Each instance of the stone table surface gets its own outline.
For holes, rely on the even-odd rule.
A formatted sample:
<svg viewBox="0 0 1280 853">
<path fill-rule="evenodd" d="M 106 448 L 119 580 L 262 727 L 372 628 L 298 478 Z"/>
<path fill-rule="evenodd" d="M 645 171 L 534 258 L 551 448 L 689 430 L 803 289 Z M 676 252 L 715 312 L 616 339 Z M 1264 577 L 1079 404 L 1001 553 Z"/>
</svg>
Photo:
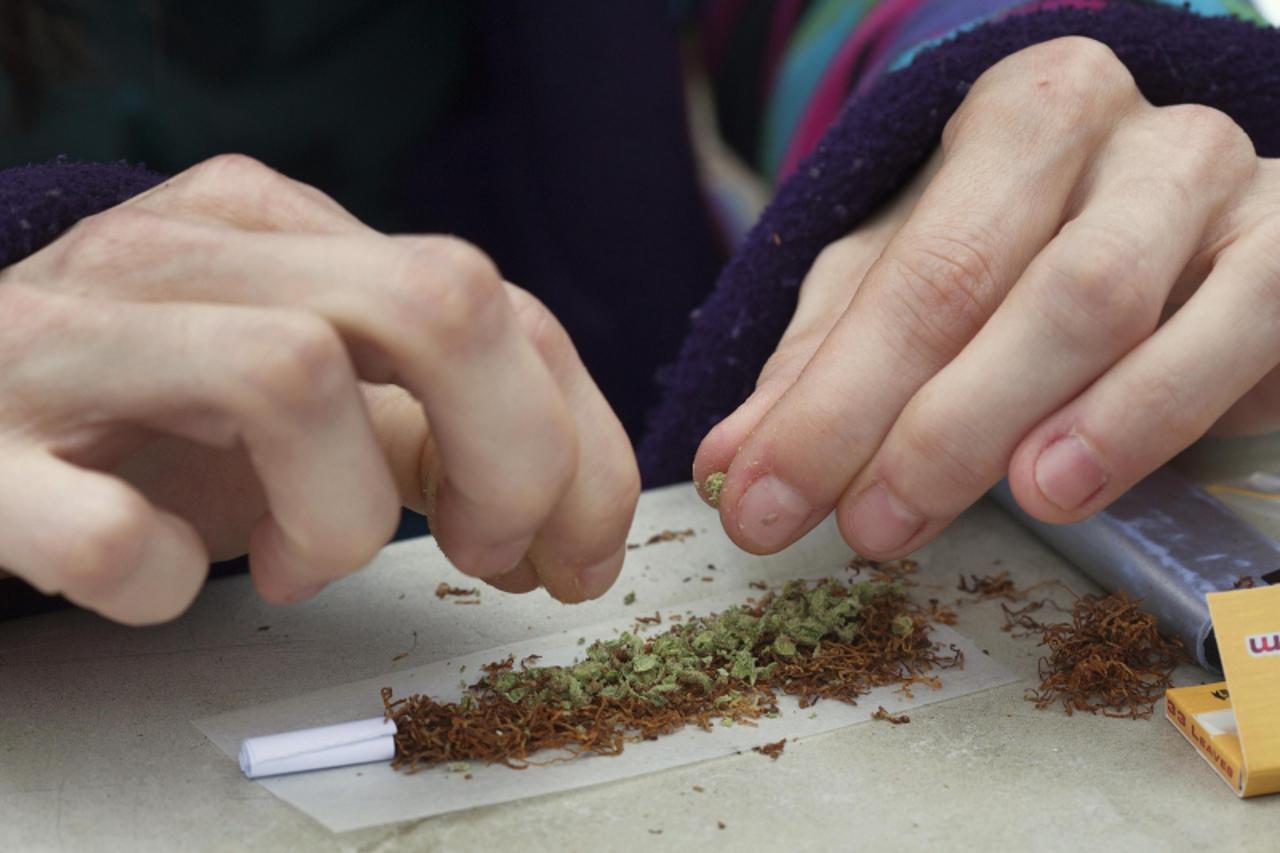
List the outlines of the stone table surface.
<svg viewBox="0 0 1280 853">
<path fill-rule="evenodd" d="M 257 600 L 246 577 L 212 582 L 185 616 L 164 626 L 132 630 L 71 610 L 0 624 L 0 850 L 423 850 L 1062 849 L 1276 850 L 1280 831 L 1280 796 L 1240 802 L 1161 715 L 1141 722 L 1036 710 L 1023 696 L 1035 679 L 1040 648 L 1004 631 L 998 602 L 961 605 L 957 628 L 1019 676 L 1021 682 L 917 709 L 906 726 L 872 722 L 793 742 L 776 763 L 749 753 L 574 792 L 335 836 L 249 780 L 190 721 L 478 649 L 479 624 L 517 639 L 625 615 L 621 597 L 634 589 L 642 606 L 675 603 L 698 592 L 682 578 L 706 572 L 674 543 L 631 551 L 623 580 L 602 600 L 574 608 L 556 604 L 541 593 L 514 597 L 486 589 L 479 607 L 454 607 L 433 596 L 437 582 L 458 579 L 429 538 L 391 545 L 370 567 L 301 606 L 277 608 Z M 1059 579 L 1081 593 L 1093 585 L 990 503 L 982 502 L 922 553 L 919 595 L 954 600 L 957 575 L 1010 571 L 1020 585 Z M 632 537 L 638 542 L 655 530 L 695 527 L 700 548 L 723 549 L 719 579 L 765 577 L 778 566 L 842 548 L 829 524 L 813 535 L 827 542 L 768 562 L 735 553 L 689 486 L 645 493 Z M 1209 674 L 1189 666 L 1178 673 L 1183 684 L 1207 679 Z M 838 563 L 813 567 L 815 575 L 841 571 Z"/>
</svg>

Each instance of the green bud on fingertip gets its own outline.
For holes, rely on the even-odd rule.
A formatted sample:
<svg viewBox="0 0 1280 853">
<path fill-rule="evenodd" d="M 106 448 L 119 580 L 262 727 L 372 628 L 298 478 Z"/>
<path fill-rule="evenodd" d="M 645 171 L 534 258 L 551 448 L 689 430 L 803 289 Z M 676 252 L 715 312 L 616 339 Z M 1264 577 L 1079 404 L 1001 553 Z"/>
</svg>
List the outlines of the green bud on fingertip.
<svg viewBox="0 0 1280 853">
<path fill-rule="evenodd" d="M 714 507 L 718 507 L 721 493 L 723 489 L 726 478 L 725 472 L 715 472 L 708 476 L 704 483 L 703 492 L 708 502 Z"/>
</svg>

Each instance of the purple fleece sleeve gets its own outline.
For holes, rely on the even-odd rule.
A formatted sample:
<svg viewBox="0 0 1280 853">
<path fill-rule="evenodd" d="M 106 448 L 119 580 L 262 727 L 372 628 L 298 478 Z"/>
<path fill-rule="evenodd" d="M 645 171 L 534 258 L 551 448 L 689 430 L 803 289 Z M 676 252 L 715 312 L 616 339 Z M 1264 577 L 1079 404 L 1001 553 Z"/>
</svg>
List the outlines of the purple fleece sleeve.
<svg viewBox="0 0 1280 853">
<path fill-rule="evenodd" d="M 33 253 L 49 243 L 81 219 L 113 206 L 159 183 L 163 177 L 140 167 L 121 162 L 112 164 L 82 163 L 59 159 L 47 163 L 0 170 L 0 269 Z"/>
<path fill-rule="evenodd" d="M 645 484 L 651 487 L 688 478 L 694 453 L 703 436 L 750 394 L 757 376 L 794 312 L 800 283 L 821 249 L 853 229 L 906 182 L 936 146 L 944 125 L 977 77 L 1000 59 L 1031 45 L 1065 35 L 1087 36 L 1110 46 L 1133 74 L 1146 97 L 1156 105 L 1192 102 L 1212 106 L 1232 116 L 1250 135 L 1260 156 L 1280 155 L 1280 32 L 1229 18 L 1203 18 L 1179 9 L 1117 2 L 1101 10 L 1060 9 L 1012 17 L 978 27 L 920 55 L 913 63 L 849 102 L 818 145 L 780 190 L 720 277 L 712 294 L 697 312 L 677 361 L 659 374 L 665 392 L 638 450 Z"/>
</svg>

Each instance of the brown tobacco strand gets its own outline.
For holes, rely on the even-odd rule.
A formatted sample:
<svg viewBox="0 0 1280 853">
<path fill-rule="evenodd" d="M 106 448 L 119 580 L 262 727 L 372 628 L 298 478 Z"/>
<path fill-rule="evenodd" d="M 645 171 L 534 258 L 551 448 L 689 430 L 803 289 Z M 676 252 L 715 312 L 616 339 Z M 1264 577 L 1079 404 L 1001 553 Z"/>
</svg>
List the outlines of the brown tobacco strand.
<svg viewBox="0 0 1280 853">
<path fill-rule="evenodd" d="M 786 737 L 778 741 L 757 746 L 752 748 L 752 751 L 762 754 L 775 761 L 779 758 L 785 749 L 786 743 Z"/>
<path fill-rule="evenodd" d="M 435 596 L 440 599 L 443 599 L 450 596 L 458 597 L 467 596 L 479 596 L 479 590 L 474 588 L 464 588 L 453 586 L 445 582 L 441 582 L 435 589 Z"/>
<path fill-rule="evenodd" d="M 1013 602 L 1023 599 L 1024 594 L 1017 591 L 1008 571 L 1003 571 L 996 575 L 970 575 L 968 581 L 962 574 L 959 579 L 958 590 L 975 596 L 981 600 L 987 600 L 995 598 L 1003 598 Z"/>
<path fill-rule="evenodd" d="M 1171 674 L 1183 657 L 1180 645 L 1164 638 L 1157 631 L 1155 617 L 1140 610 L 1123 592 L 1104 597 L 1083 596 L 1074 604 L 1071 623 L 1044 625 L 1032 621 L 1042 632 L 1041 645 L 1048 647 L 1049 655 L 1040 660 L 1040 689 L 1028 691 L 1027 699 L 1042 710 L 1060 701 L 1067 714 L 1079 711 L 1136 719 L 1148 719 L 1171 682 Z"/>
<path fill-rule="evenodd" d="M 559 762 L 582 754 L 617 755 L 628 741 L 650 740 L 692 724 L 709 731 L 715 721 L 749 722 L 776 711 L 779 692 L 799 697 L 802 708 L 827 698 L 851 703 L 874 687 L 906 683 L 938 684 L 933 670 L 963 666 L 963 656 L 953 646 L 949 654 L 938 649 L 929 637 L 929 613 L 910 603 L 900 591 L 867 600 L 858 612 L 858 633 L 850 643 L 826 636 L 817 647 L 778 655 L 773 640 L 763 641 L 752 651 L 759 667 L 754 683 L 739 677 L 715 679 L 714 664 L 709 665 L 704 686 L 686 685 L 663 694 L 660 705 L 636 695 L 614 698 L 596 695 L 581 704 L 551 701 L 514 701 L 493 687 L 491 680 L 515 669 L 512 657 L 483 666 L 487 677 L 471 687 L 463 702 L 438 702 L 422 694 L 394 700 L 390 687 L 380 691 L 387 717 L 397 723 L 396 754 L 391 766 L 410 772 L 451 761 L 486 761 L 522 770 L 534 763 L 530 757 L 543 750 L 562 750 Z M 741 610 L 759 619 L 773 594 Z M 651 649 L 661 636 L 646 639 L 644 649 Z M 673 625 L 668 632 L 686 631 L 689 625 Z M 911 631 L 903 631 L 904 620 L 910 623 Z"/>
<path fill-rule="evenodd" d="M 883 706 L 879 706 L 877 710 L 872 715 L 872 719 L 881 720 L 886 721 L 894 725 L 900 725 L 910 723 L 910 717 L 905 714 L 894 715 L 886 710 Z"/>
</svg>

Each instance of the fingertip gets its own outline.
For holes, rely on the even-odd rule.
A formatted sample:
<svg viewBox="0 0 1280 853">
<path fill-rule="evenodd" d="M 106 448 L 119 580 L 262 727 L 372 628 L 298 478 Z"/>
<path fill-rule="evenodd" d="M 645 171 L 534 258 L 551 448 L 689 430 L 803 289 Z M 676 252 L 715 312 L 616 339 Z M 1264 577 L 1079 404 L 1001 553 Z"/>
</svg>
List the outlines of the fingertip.
<svg viewBox="0 0 1280 853">
<path fill-rule="evenodd" d="M 625 545 L 605 560 L 583 568 L 578 573 L 578 584 L 580 592 L 585 600 L 593 600 L 602 596 L 614 585 L 621 573 L 625 560 Z"/>
<path fill-rule="evenodd" d="M 271 516 L 267 515 L 258 521 L 251 533 L 249 547 L 249 562 L 251 579 L 260 597 L 269 603 L 280 605 L 298 603 L 316 595 L 335 578 L 319 576 L 315 567 L 300 559 L 289 544 L 283 531 Z"/>
<path fill-rule="evenodd" d="M 488 544 L 476 541 L 461 541 L 447 533 L 448 525 L 442 525 L 434 532 L 442 551 L 454 566 L 464 574 L 486 581 L 509 574 L 517 569 L 533 541 L 533 536 L 524 535 L 503 542 Z"/>
<path fill-rule="evenodd" d="M 516 568 L 504 574 L 492 578 L 482 579 L 485 583 L 501 591 L 513 594 L 525 594 L 538 588 L 541 584 L 537 571 L 532 562 L 527 557 L 519 562 Z"/>
<path fill-rule="evenodd" d="M 200 537 L 188 522 L 171 514 L 157 511 L 154 515 L 151 533 L 134 572 L 112 595 L 85 605 L 114 621 L 133 626 L 143 626 L 159 624 L 175 619 L 189 608 L 199 593 L 207 576 L 208 554 Z"/>
<path fill-rule="evenodd" d="M 1075 432 L 1059 432 L 1042 435 L 1033 435 L 1018 448 L 1010 462 L 1008 481 L 1015 500 L 1024 511 L 1038 520 L 1054 524 L 1074 523 L 1088 517 L 1105 505 L 1107 494 L 1114 490 L 1114 476 L 1093 442 Z"/>
</svg>

